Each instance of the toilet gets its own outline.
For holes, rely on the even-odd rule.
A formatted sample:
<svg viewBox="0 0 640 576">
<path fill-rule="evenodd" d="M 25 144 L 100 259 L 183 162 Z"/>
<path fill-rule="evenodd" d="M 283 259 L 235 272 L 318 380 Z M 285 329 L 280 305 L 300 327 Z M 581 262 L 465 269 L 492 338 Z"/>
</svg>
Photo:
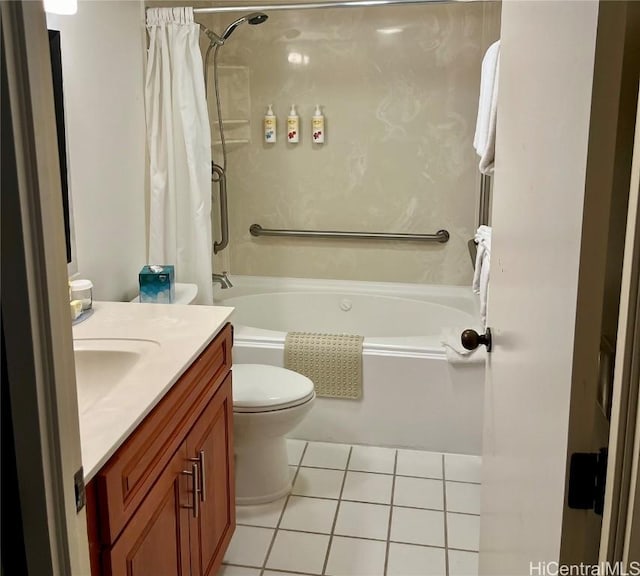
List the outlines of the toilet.
<svg viewBox="0 0 640 576">
<path fill-rule="evenodd" d="M 237 505 L 250 505 L 270 502 L 288 494 L 291 488 L 285 437 L 303 419 L 313 406 L 315 395 L 313 382 L 309 378 L 288 369 L 269 365 L 253 364 L 232 364 L 236 501 Z M 175 283 L 175 304 L 192 304 L 198 295 L 197 285 Z M 137 296 L 132 302 L 140 301 Z"/>
<path fill-rule="evenodd" d="M 287 369 L 274 366 L 257 364 L 233 364 L 232 369 L 235 460 L 236 505 L 250 505 L 270 502 L 288 494 L 291 488 L 285 437 L 303 419 L 313 406 L 315 395 L 313 382 L 307 377 Z"/>
</svg>

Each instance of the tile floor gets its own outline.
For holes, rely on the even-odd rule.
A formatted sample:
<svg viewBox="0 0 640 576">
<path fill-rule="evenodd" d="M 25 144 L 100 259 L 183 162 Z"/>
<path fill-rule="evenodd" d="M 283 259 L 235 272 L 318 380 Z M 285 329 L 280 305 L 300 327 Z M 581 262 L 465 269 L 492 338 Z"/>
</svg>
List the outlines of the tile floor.
<svg viewBox="0 0 640 576">
<path fill-rule="evenodd" d="M 480 457 L 396 449 L 288 440 L 289 461 L 293 485 L 291 495 L 263 506 L 237 507 L 237 527 L 219 576 L 325 575 L 332 576 L 468 576 L 477 574 L 480 500 Z"/>
</svg>

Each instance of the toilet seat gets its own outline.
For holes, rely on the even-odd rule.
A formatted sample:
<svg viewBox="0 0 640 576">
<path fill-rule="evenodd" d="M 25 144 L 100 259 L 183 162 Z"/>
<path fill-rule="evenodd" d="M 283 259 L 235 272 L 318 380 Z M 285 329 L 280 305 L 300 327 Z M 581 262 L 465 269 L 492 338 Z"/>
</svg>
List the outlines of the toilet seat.
<svg viewBox="0 0 640 576">
<path fill-rule="evenodd" d="M 313 382 L 309 378 L 293 371 L 283 368 L 274 366 L 257 364 L 234 364 L 232 368 L 233 387 L 233 412 L 250 413 L 256 413 L 276 411 L 301 405 L 309 401 L 315 397 Z"/>
</svg>

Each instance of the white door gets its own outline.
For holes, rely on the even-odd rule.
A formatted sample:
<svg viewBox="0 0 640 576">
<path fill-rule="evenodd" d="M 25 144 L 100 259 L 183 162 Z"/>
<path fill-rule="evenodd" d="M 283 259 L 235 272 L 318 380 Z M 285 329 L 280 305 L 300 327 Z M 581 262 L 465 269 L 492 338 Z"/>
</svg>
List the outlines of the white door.
<svg viewBox="0 0 640 576">
<path fill-rule="evenodd" d="M 2 290 L 2 318 L 15 453 L 15 461 L 26 563 L 29 574 L 88 576 L 90 572 L 86 512 L 76 501 L 75 474 L 82 476 L 78 410 L 75 379 L 58 155 L 48 37 L 42 2 L 2 2 L 1 9 L 3 64 L 3 177 L 2 184 L 3 250 L 3 273 L 9 272 Z"/>
<path fill-rule="evenodd" d="M 607 422 L 596 402 L 598 367 L 611 194 L 615 157 L 616 132 L 626 14 L 625 4 L 590 1 L 503 1 L 498 123 L 492 221 L 493 229 L 488 322 L 493 331 L 494 349 L 489 356 L 485 394 L 480 573 L 487 575 L 549 574 L 555 563 L 597 562 L 601 518 L 592 511 L 569 509 L 566 504 L 569 458 L 573 452 L 595 452 L 607 442 Z"/>
</svg>

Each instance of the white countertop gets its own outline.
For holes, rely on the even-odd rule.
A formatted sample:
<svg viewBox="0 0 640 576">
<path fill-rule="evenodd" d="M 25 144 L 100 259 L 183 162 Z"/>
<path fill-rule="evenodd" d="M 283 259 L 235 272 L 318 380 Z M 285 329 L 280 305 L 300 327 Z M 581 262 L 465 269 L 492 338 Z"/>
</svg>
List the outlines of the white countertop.
<svg viewBox="0 0 640 576">
<path fill-rule="evenodd" d="M 74 341 L 100 339 L 139 340 L 157 343 L 146 353 L 144 361 L 134 366 L 118 384 L 109 389 L 108 393 L 90 405 L 79 407 L 81 448 L 85 482 L 91 479 L 220 331 L 233 311 L 232 307 L 165 304 L 137 304 L 114 302 L 94 302 L 92 316 L 72 328 Z"/>
</svg>

